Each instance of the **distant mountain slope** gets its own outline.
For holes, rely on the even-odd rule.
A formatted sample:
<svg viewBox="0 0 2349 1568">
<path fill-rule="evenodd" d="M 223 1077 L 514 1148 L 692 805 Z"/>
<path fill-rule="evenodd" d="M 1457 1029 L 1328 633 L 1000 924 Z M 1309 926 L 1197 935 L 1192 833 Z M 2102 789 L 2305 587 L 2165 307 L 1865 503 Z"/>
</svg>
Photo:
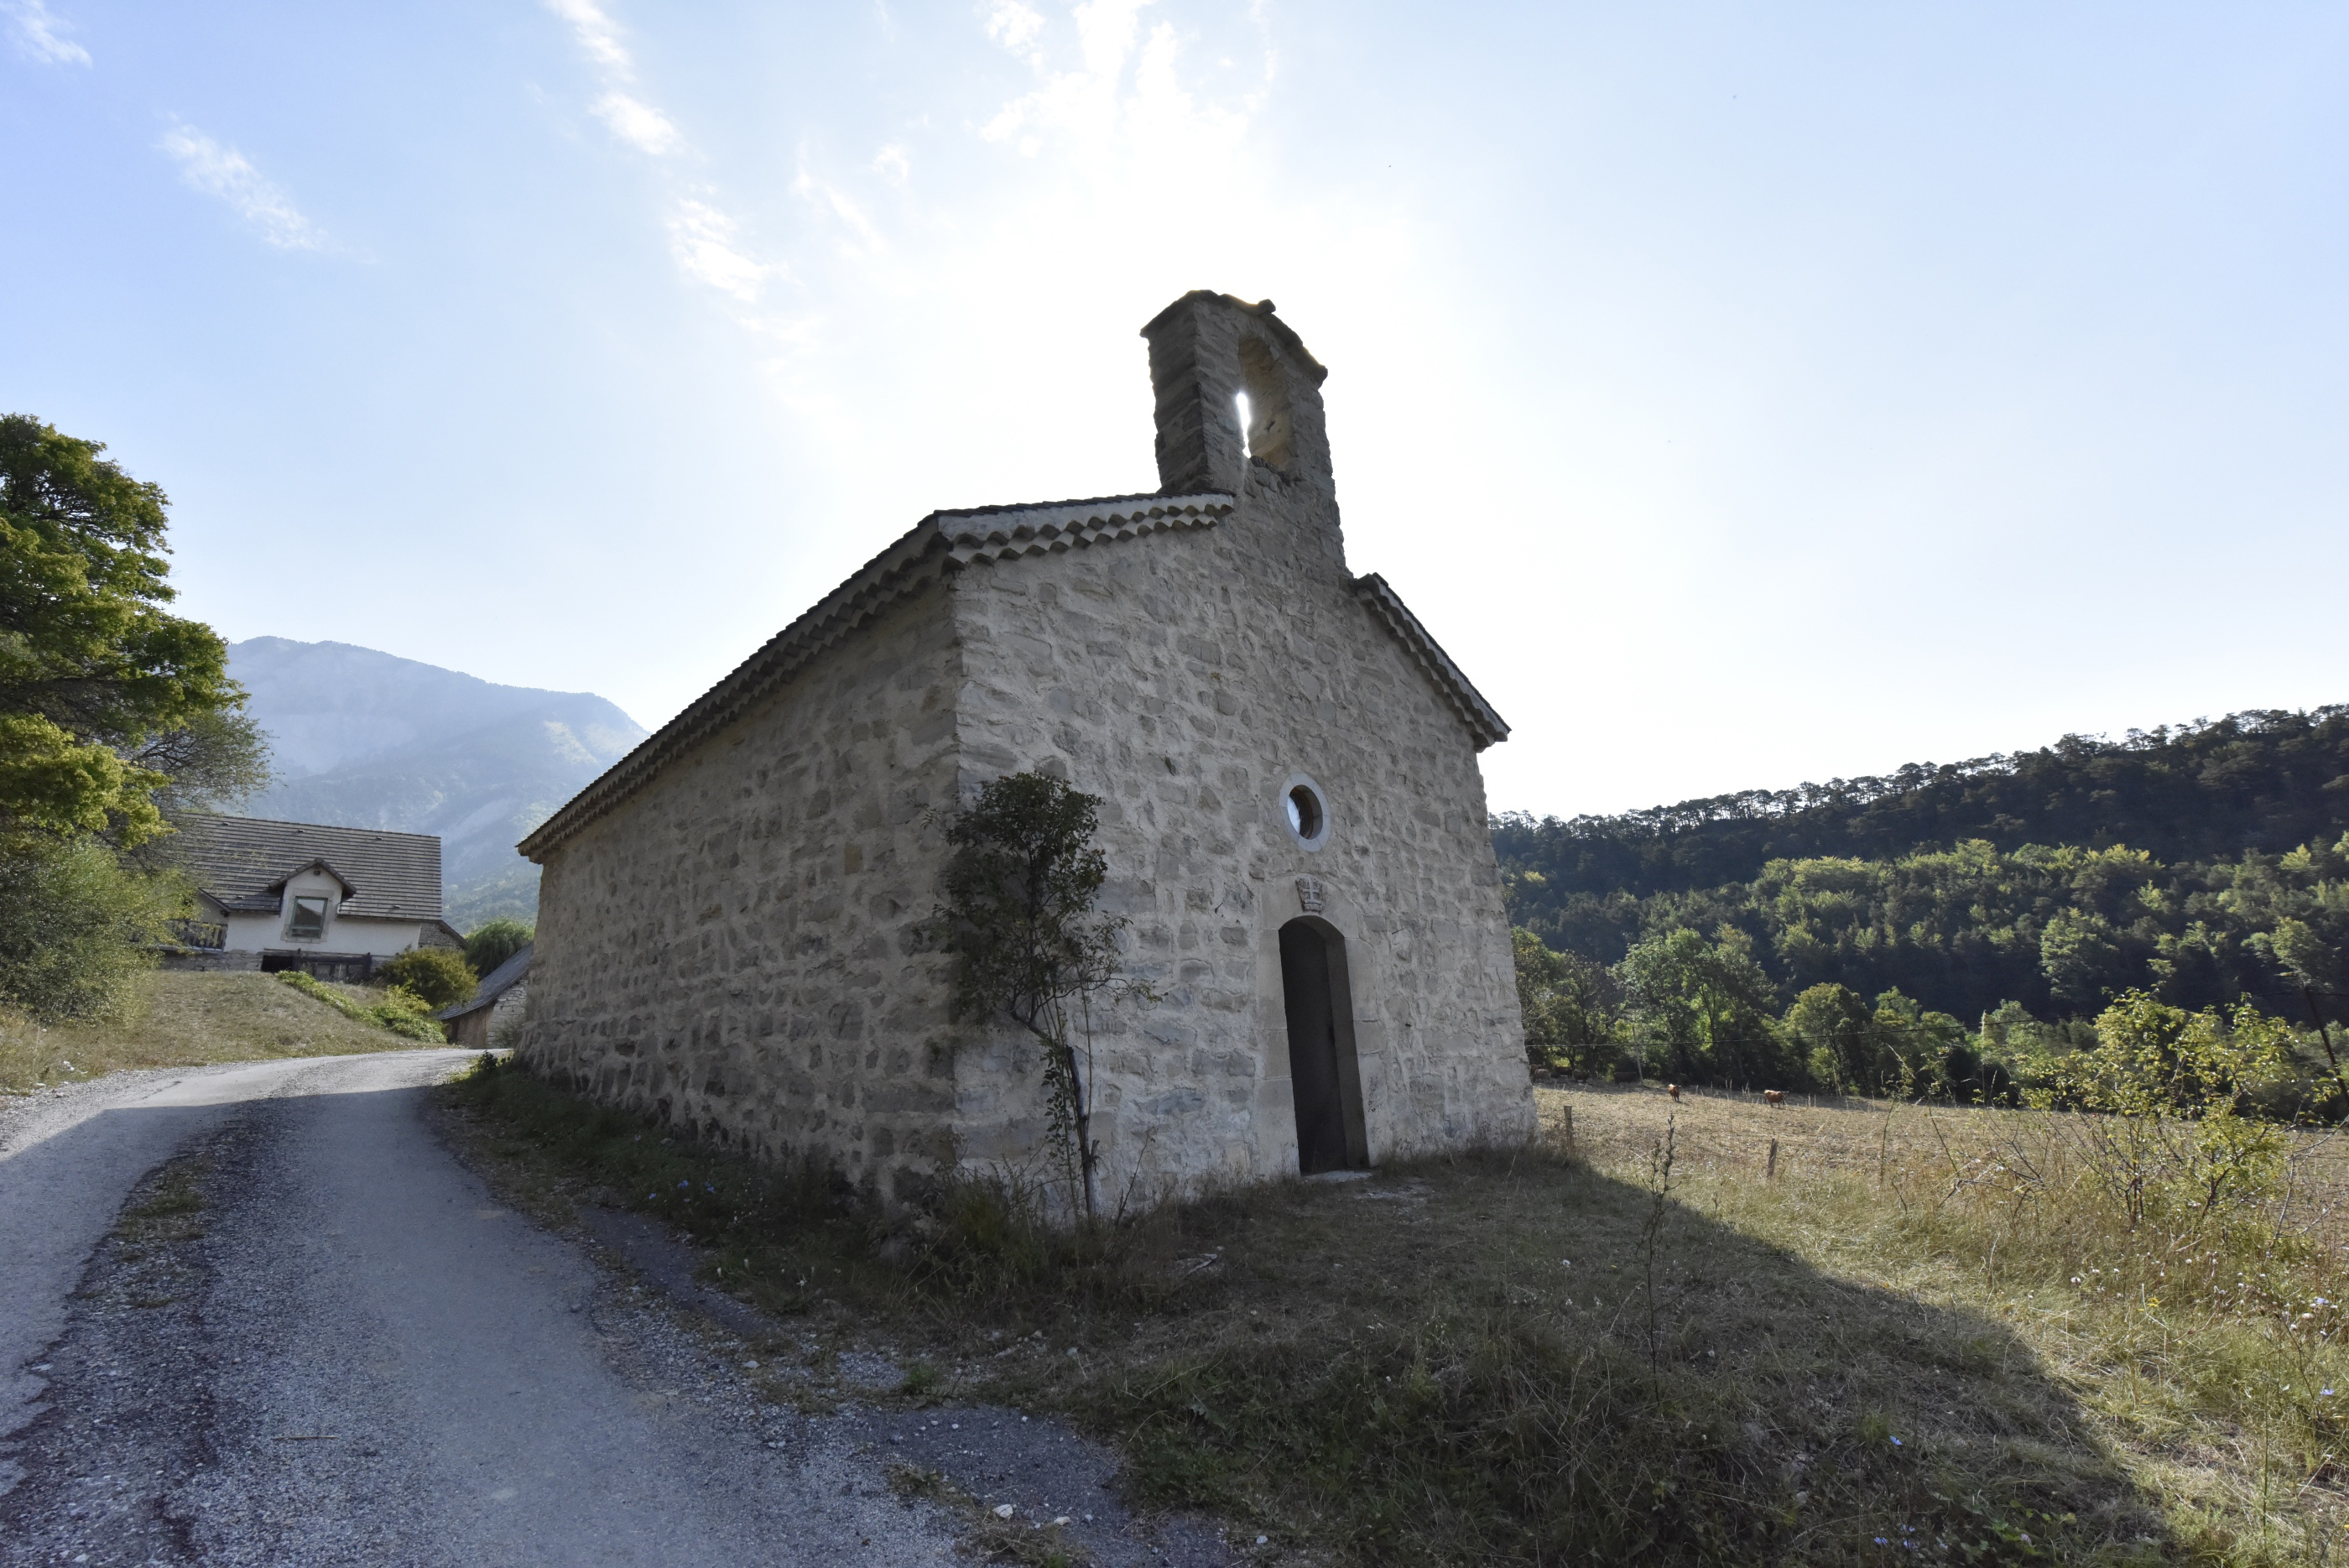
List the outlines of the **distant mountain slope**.
<svg viewBox="0 0 2349 1568">
<path fill-rule="evenodd" d="M 1496 819 L 1492 833 L 1513 921 L 1552 948 L 1616 970 L 1619 983 L 1653 986 L 1666 949 L 1719 976 L 1747 975 L 1750 1010 L 1771 1013 L 1817 986 L 1845 986 L 1851 1007 L 1890 992 L 1970 1023 L 2015 1003 L 2039 1020 L 2087 1019 L 2133 988 L 2192 1009 L 2251 1001 L 2276 1016 L 2307 1017 L 2323 996 L 2336 1014 L 2349 986 L 2349 705 L 2298 712 L 2261 711 L 2111 740 L 2069 735 L 2048 748 L 1948 765 L 1915 764 L 1890 775 L 1713 797 L 1608 817 Z"/>
<path fill-rule="evenodd" d="M 1540 819 L 1516 814 L 1496 820 L 1493 838 L 1505 870 L 1540 872 L 1541 898 L 1691 890 L 1750 880 L 1773 860 L 1828 857 L 1880 858 L 1978 839 L 2009 851 L 2024 845 L 2129 846 L 2168 860 L 2224 859 L 2251 849 L 2277 852 L 2349 830 L 2349 705 L 2304 711 L 2248 711 L 2211 722 L 2131 732 L 2120 741 L 2070 735 L 2044 749 L 1944 764 L 1909 764 L 1893 774 L 1696 799 L 1611 816 Z"/>
<path fill-rule="evenodd" d="M 501 685 L 461 673 L 350 645 L 258 638 L 230 645 L 231 670 L 252 695 L 251 712 L 271 737 L 279 776 L 273 788 L 243 804 L 252 815 L 326 824 L 431 833 L 441 836 L 450 919 L 462 929 L 497 913 L 530 914 L 535 909 L 536 869 L 514 856 L 513 844 L 646 735 L 646 729 L 601 697 Z"/>
</svg>

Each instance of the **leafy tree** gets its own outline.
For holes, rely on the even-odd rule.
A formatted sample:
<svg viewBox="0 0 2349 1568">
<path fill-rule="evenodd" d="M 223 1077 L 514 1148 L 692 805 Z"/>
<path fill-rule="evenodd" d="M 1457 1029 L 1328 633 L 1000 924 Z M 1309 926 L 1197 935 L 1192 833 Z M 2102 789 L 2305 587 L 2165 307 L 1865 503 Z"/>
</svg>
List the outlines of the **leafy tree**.
<svg viewBox="0 0 2349 1568">
<path fill-rule="evenodd" d="M 1837 1093 L 1881 1093 L 1882 1070 L 1874 1027 L 1874 1012 L 1860 996 L 1838 982 L 1823 982 L 1805 990 L 1785 1015 L 1785 1031 L 1789 1042 L 1798 1052 L 1813 1083 Z"/>
<path fill-rule="evenodd" d="M 2253 1096 L 2283 1079 L 2291 1070 L 2292 1031 L 2247 1003 L 2228 1013 L 2215 1008 L 2190 1014 L 2142 991 L 2126 993 L 2097 1017 L 2098 1046 L 2060 1060 L 2050 1101 L 2106 1114 L 2085 1125 L 2099 1158 L 2092 1168 L 2136 1222 L 2174 1189 L 2183 1189 L 2204 1217 L 2230 1197 L 2264 1192 L 2272 1186 L 2282 1164 L 2284 1135 L 2276 1124 L 2249 1116 Z"/>
<path fill-rule="evenodd" d="M 500 917 L 486 921 L 467 935 L 464 940 L 464 959 L 480 976 L 486 977 L 534 939 L 534 928 L 531 923 L 510 917 Z"/>
<path fill-rule="evenodd" d="M 90 836 L 70 836 L 18 830 L 0 832 L 0 1002 L 47 1021 L 103 1012 L 120 993 L 124 981 L 151 964 L 143 945 L 161 939 L 167 920 L 181 911 L 186 889 L 171 877 L 142 875 L 128 869 L 109 846 Z"/>
<path fill-rule="evenodd" d="M 1058 779 L 1030 771 L 991 780 L 951 822 L 946 836 L 952 850 L 931 928 L 955 961 L 952 1015 L 958 1023 L 1009 1022 L 1043 1046 L 1051 1135 L 1090 1220 L 1098 1216 L 1097 1147 L 1091 1135 L 1090 1001 L 1117 980 L 1118 937 L 1124 921 L 1095 911 L 1106 871 L 1105 857 L 1093 845 L 1100 801 Z M 1086 1036 L 1081 1051 L 1072 1035 L 1080 1029 Z"/>
<path fill-rule="evenodd" d="M 417 947 L 396 955 L 376 971 L 391 986 L 408 992 L 431 1009 L 440 1009 L 471 1000 L 481 978 L 460 952 L 443 948 Z"/>
<path fill-rule="evenodd" d="M 167 832 L 160 794 L 224 799 L 258 785 L 265 772 L 264 741 L 241 709 L 244 695 L 227 676 L 225 643 L 209 627 L 167 613 L 166 499 L 158 485 L 134 481 L 100 455 L 103 445 L 67 436 L 28 415 L 0 416 L 0 823 L 62 834 L 105 832 L 127 848 Z"/>
<path fill-rule="evenodd" d="M 1753 956 L 1750 940 L 1734 927 L 1723 925 L 1710 940 L 1692 929 L 1679 928 L 1644 940 L 1629 952 L 1619 969 L 1635 1048 L 1641 1049 L 1644 1074 L 1649 1052 L 1661 1055 L 1666 1074 L 1695 1082 L 1773 1084 L 1785 1074 L 1772 1021 L 1775 1011 L 1772 982 Z"/>
<path fill-rule="evenodd" d="M 1605 966 L 1577 954 L 1550 950 L 1536 935 L 1520 928 L 1512 931 L 1516 980 L 1529 1058 L 1538 1064 L 1562 1058 L 1570 1068 L 1587 1068 L 1596 1049 L 1611 1043 L 1621 1002 L 1620 990 Z"/>
<path fill-rule="evenodd" d="M 2041 750 L 1943 763 L 1913 763 L 1889 774 L 1695 799 L 1613 816 L 1538 820 L 1518 814 L 1495 820 L 1495 841 L 1505 873 L 1541 875 L 1539 902 L 1519 901 L 1520 920 L 1582 894 L 1682 892 L 1753 880 L 1769 862 L 1844 857 L 1878 861 L 1977 838 L 2003 853 L 2029 844 L 2102 847 L 2127 844 L 2164 860 L 2230 859 L 2250 845 L 2270 855 L 2349 829 L 2349 704 L 2303 711 L 2249 711 L 2211 722 L 2130 732 L 2119 740 L 2069 735 Z"/>
</svg>

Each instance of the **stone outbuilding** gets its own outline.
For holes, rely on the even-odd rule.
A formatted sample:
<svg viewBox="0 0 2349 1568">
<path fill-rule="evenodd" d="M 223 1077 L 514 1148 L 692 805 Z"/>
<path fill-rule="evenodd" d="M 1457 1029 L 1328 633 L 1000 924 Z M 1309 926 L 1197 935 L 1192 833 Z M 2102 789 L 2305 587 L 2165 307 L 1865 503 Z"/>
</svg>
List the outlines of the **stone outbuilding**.
<svg viewBox="0 0 2349 1568">
<path fill-rule="evenodd" d="M 436 1012 L 431 1017 L 441 1024 L 450 1045 L 482 1051 L 506 1044 L 511 1031 L 520 1028 L 525 1016 L 533 944 L 526 943 L 481 980 L 471 998 Z"/>
<path fill-rule="evenodd" d="M 813 1158 L 901 1199 L 944 1172 L 1038 1161 L 1047 1126 L 1040 1054 L 1014 1033 L 950 1023 L 947 960 L 924 940 L 945 852 L 943 818 L 992 777 L 1037 769 L 1100 797 L 1106 909 L 1124 919 L 1125 963 L 1156 995 L 1092 1009 L 1092 1083 L 1105 1199 L 1145 1201 L 1220 1180 L 1295 1176 L 1529 1137 L 1535 1123 L 1506 925 L 1477 755 L 1507 728 L 1383 580 L 1347 567 L 1319 389 L 1327 373 L 1271 307 L 1202 290 L 1181 298 L 1146 325 L 1160 485 L 1151 493 L 932 514 L 543 823 L 519 847 L 543 869 L 522 1058 L 537 1071 L 772 1162 Z"/>
</svg>

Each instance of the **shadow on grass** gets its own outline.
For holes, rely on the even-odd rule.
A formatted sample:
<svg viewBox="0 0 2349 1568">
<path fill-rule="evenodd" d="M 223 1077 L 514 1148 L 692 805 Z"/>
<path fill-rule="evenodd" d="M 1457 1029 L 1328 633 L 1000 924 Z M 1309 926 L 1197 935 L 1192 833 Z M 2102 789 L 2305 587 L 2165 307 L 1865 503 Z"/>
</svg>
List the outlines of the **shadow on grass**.
<svg viewBox="0 0 2349 1568">
<path fill-rule="evenodd" d="M 1050 1229 L 1002 1183 L 963 1183 L 927 1214 L 882 1213 L 811 1172 L 780 1179 L 506 1070 L 480 1075 L 451 1091 L 524 1157 L 545 1160 L 698 1234 L 729 1286 L 762 1306 L 921 1345 L 950 1376 L 906 1397 L 981 1396 L 1062 1410 L 1119 1446 L 1138 1502 L 1216 1511 L 1294 1548 L 1365 1563 L 2153 1562 L 2173 1555 L 2160 1516 L 2093 1439 L 2076 1406 L 2000 1323 L 1836 1279 L 1656 1192 L 1539 1151 L 1422 1162 L 1349 1183 L 1289 1182 L 1223 1192 L 1091 1233 Z"/>
</svg>

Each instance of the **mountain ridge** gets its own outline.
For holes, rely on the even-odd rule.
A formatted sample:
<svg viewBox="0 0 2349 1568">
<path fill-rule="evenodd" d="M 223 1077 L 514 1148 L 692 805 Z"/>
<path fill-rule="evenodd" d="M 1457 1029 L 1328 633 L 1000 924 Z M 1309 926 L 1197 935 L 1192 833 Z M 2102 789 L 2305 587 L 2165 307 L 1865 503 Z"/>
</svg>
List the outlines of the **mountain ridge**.
<svg viewBox="0 0 2349 1568">
<path fill-rule="evenodd" d="M 499 914 L 535 915 L 537 869 L 514 854 L 513 844 L 649 732 L 616 705 L 600 696 L 508 685 L 355 645 L 262 637 L 230 644 L 230 670 L 250 693 L 248 711 L 269 736 L 277 777 L 238 808 L 254 815 L 335 825 L 438 834 L 442 838 L 448 919 L 462 928 Z"/>
</svg>

